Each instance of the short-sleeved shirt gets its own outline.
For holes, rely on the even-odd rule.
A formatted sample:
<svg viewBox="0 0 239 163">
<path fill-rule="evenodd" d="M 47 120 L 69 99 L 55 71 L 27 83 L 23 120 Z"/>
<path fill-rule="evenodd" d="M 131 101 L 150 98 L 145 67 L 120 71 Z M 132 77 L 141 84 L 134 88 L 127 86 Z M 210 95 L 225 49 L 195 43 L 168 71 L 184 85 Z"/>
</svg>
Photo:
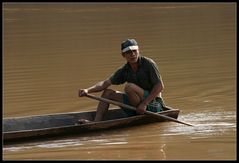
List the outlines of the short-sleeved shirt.
<svg viewBox="0 0 239 163">
<path fill-rule="evenodd" d="M 139 61 L 138 59 L 139 66 L 136 72 L 133 71 L 129 63 L 127 63 L 118 69 L 115 73 L 110 76 L 111 83 L 115 85 L 124 84 L 122 83 L 128 82 L 133 83 L 137 85 L 143 89 L 148 91 L 151 92 L 152 88 L 161 81 L 161 78 L 160 73 L 156 64 L 152 59 L 143 56 L 139 56 Z"/>
</svg>

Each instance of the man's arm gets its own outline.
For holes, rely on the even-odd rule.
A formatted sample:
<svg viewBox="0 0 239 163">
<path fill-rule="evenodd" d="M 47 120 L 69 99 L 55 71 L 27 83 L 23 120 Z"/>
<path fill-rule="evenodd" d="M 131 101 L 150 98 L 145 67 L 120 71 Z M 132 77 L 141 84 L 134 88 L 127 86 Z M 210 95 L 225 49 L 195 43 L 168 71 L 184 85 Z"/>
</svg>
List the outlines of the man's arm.
<svg viewBox="0 0 239 163">
<path fill-rule="evenodd" d="M 141 114 L 145 114 L 144 113 L 146 110 L 148 104 L 161 93 L 164 88 L 163 82 L 162 81 L 160 82 L 155 85 L 154 86 L 148 97 L 141 102 L 137 108 L 137 113 Z"/>
<path fill-rule="evenodd" d="M 161 93 L 164 88 L 164 86 L 162 82 L 163 81 L 160 82 L 154 86 L 148 97 L 141 102 L 144 103 L 146 105 L 147 105 L 154 99 L 160 94 L 158 93 Z"/>
<path fill-rule="evenodd" d="M 80 89 L 79 92 L 79 97 L 84 96 L 88 93 L 99 92 L 106 89 L 107 88 L 111 85 L 111 80 L 109 79 L 105 79 L 107 80 L 101 81 L 90 87 L 86 89 Z"/>
</svg>

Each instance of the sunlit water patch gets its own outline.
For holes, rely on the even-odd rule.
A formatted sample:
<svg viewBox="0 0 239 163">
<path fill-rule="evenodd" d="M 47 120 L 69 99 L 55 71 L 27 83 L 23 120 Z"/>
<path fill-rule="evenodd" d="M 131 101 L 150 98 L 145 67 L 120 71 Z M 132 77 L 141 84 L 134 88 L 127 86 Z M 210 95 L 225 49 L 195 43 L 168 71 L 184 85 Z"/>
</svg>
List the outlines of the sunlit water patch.
<svg viewBox="0 0 239 163">
<path fill-rule="evenodd" d="M 126 144 L 128 143 L 124 137 L 121 137 L 109 138 L 105 135 L 99 135 L 101 136 L 83 137 L 79 137 L 70 139 L 68 138 L 66 139 L 52 140 L 40 142 L 36 142 L 23 144 L 10 145 L 3 148 L 4 151 L 8 151 L 15 152 L 23 151 L 31 149 L 37 149 L 41 148 L 41 149 L 45 148 L 50 149 L 56 148 L 71 147 L 75 147 L 84 146 L 91 147 L 92 145 L 97 146 L 117 144 Z"/>
<path fill-rule="evenodd" d="M 185 115 L 181 115 L 179 119 L 177 120 L 187 122 L 192 124 L 195 126 L 188 126 L 180 124 L 175 124 L 165 128 L 165 134 L 163 135 L 190 135 L 192 139 L 193 138 L 198 136 L 202 137 L 206 137 L 214 135 L 219 135 L 226 134 L 227 131 L 231 131 L 235 132 L 236 130 L 236 113 L 232 111 L 230 111 L 224 112 L 226 111 L 218 112 L 210 112 L 204 111 L 206 112 L 199 112 L 201 113 L 196 112 Z"/>
</svg>

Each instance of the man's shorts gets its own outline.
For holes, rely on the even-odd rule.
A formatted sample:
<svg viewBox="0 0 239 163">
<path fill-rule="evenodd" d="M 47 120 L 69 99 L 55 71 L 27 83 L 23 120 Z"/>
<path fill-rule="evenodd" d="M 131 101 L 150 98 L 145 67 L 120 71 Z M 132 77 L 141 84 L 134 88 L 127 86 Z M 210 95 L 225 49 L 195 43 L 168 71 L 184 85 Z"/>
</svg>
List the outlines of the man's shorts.
<svg viewBox="0 0 239 163">
<path fill-rule="evenodd" d="M 155 98 L 155 99 L 150 102 L 147 106 L 146 110 L 148 111 L 155 112 L 159 112 L 163 110 L 163 108 L 165 105 L 162 98 L 158 97 Z M 129 115 L 136 115 L 136 112 L 126 108 L 121 108 Z M 129 100 L 127 94 L 123 94 L 123 103 L 129 105 L 130 105 Z M 145 90 L 144 91 L 144 100 L 149 94 L 149 92 Z"/>
</svg>

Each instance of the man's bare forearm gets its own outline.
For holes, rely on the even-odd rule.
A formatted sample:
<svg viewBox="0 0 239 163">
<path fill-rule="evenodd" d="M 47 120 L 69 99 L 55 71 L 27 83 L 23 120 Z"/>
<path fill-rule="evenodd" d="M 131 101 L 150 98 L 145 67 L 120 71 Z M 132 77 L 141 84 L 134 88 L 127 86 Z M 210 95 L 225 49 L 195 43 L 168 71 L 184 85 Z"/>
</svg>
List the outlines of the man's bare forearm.
<svg viewBox="0 0 239 163">
<path fill-rule="evenodd" d="M 107 80 L 102 81 L 97 83 L 91 87 L 87 88 L 88 92 L 88 93 L 99 92 L 109 87 L 111 84 L 110 80 L 107 79 Z"/>
</svg>

